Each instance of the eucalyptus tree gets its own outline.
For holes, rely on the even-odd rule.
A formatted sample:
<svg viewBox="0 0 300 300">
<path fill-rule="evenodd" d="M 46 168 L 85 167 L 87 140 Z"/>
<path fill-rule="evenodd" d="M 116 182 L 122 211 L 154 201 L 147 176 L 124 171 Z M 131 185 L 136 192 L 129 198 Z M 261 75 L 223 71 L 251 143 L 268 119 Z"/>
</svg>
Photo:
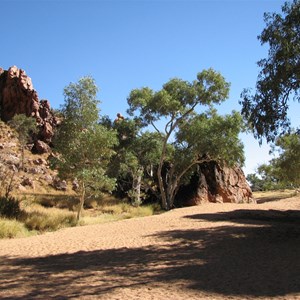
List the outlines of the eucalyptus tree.
<svg viewBox="0 0 300 300">
<path fill-rule="evenodd" d="M 126 194 L 133 205 L 140 205 L 147 196 L 147 191 L 151 190 L 151 194 L 157 194 L 157 190 L 155 182 L 156 178 L 155 170 L 159 162 L 161 145 L 161 137 L 155 132 L 143 131 L 139 123 L 135 120 L 127 118 L 117 119 L 114 122 L 109 119 L 110 118 L 106 116 L 101 119 L 101 123 L 109 128 L 115 128 L 119 142 L 115 149 L 115 154 L 110 165 L 110 174 L 115 177 L 117 177 L 117 192 L 123 195 Z"/>
<path fill-rule="evenodd" d="M 300 132 L 293 131 L 292 133 L 282 136 L 276 139 L 274 146 L 272 147 L 272 151 L 278 153 L 278 156 L 270 161 L 270 165 L 275 175 L 280 181 L 293 187 L 300 187 Z"/>
<path fill-rule="evenodd" d="M 268 142 L 274 142 L 277 137 L 288 132 L 290 127 L 290 121 L 288 117 L 289 104 L 292 99 L 300 103 L 299 90 L 300 92 L 300 0 L 294 0 L 285 3 L 282 7 L 282 14 L 276 13 L 265 13 L 264 18 L 266 26 L 258 38 L 262 45 L 267 44 L 269 45 L 268 57 L 259 61 L 257 65 L 261 68 L 257 81 L 254 95 L 250 89 L 244 89 L 241 95 L 242 113 L 247 120 L 255 136 L 261 143 L 264 136 Z"/>
<path fill-rule="evenodd" d="M 131 188 L 128 193 L 129 198 L 131 198 L 134 205 L 140 205 L 146 196 L 145 192 L 150 189 L 153 194 L 157 193 L 155 186 L 155 181 L 156 177 L 154 171 L 157 166 L 159 162 L 161 145 L 161 140 L 157 133 L 148 131 L 137 135 L 135 139 L 130 146 L 131 147 L 126 147 L 121 165 L 121 171 L 125 176 L 129 173 L 132 181 Z"/>
<path fill-rule="evenodd" d="M 65 102 L 61 109 L 63 120 L 62 124 L 59 128 L 54 141 L 55 149 L 58 153 L 58 158 L 55 163 L 56 168 L 58 168 L 59 174 L 62 178 L 71 179 L 77 178 L 79 185 L 80 202 L 78 208 L 77 219 L 79 219 L 82 211 L 86 195 L 97 195 L 104 191 L 110 191 L 114 188 L 115 180 L 107 176 L 107 168 L 111 157 L 114 153 L 113 149 L 117 142 L 116 133 L 114 130 L 98 124 L 99 118 L 99 106 L 100 101 L 96 99 L 98 89 L 92 77 L 83 77 L 76 83 L 70 83 L 64 90 L 64 94 Z"/>
<path fill-rule="evenodd" d="M 228 97 L 230 84 L 226 82 L 223 76 L 212 69 L 207 69 L 197 74 L 197 79 L 191 82 L 176 78 L 172 79 L 163 85 L 162 89 L 156 92 L 147 87 L 132 90 L 128 98 L 129 109 L 128 113 L 133 116 L 144 126 L 152 126 L 161 137 L 161 147 L 157 173 L 158 185 L 160 193 L 162 207 L 167 210 L 173 207 L 175 195 L 184 177 L 195 165 L 208 159 L 242 162 L 242 145 L 238 139 L 238 134 L 242 126 L 242 121 L 240 116 L 237 112 L 230 116 L 222 117 L 218 116 L 215 110 L 211 109 L 213 105 L 223 102 Z M 199 107 L 210 109 L 206 114 L 198 112 Z M 168 151 L 170 145 L 172 150 Z M 232 155 L 224 155 L 227 153 Z"/>
</svg>

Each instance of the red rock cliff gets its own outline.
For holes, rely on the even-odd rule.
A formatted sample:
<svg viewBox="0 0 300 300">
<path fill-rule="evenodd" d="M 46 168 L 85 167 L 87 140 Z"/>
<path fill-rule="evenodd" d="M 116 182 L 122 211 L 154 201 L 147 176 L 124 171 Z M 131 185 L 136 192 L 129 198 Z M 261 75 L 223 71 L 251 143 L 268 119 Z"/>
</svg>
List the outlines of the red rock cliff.
<svg viewBox="0 0 300 300">
<path fill-rule="evenodd" d="M 239 167 L 232 167 L 222 166 L 215 161 L 209 161 L 200 164 L 197 171 L 193 176 L 189 184 L 181 188 L 177 197 L 177 200 L 183 205 L 191 206 L 207 202 L 220 203 L 250 203 L 254 201 L 251 189 L 241 168 Z"/>
<path fill-rule="evenodd" d="M 34 117 L 37 121 L 37 125 L 40 129 L 37 141 L 49 144 L 54 134 L 54 129 L 58 122 L 50 108 L 50 103 L 46 100 L 39 100 L 36 90 L 34 90 L 31 78 L 27 76 L 25 71 L 14 66 L 13 66 L 6 70 L 0 69 L 0 97 L 1 119 L 6 122 L 12 119 L 17 114 L 23 114 Z"/>
</svg>

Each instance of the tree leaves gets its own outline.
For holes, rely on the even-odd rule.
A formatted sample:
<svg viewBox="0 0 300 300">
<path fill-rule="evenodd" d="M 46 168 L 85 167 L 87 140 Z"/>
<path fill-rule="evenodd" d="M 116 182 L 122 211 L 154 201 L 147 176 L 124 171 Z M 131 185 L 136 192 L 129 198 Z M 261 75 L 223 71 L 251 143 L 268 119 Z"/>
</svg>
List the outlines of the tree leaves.
<svg viewBox="0 0 300 300">
<path fill-rule="evenodd" d="M 256 93 L 253 95 L 250 89 L 244 89 L 241 95 L 242 113 L 247 121 L 255 136 L 261 143 L 264 136 L 268 142 L 274 142 L 277 136 L 287 133 L 290 127 L 290 122 L 288 116 L 289 101 L 294 100 L 300 102 L 299 92 L 300 88 L 300 0 L 293 0 L 295 1 L 285 3 L 282 8 L 284 16 L 274 13 L 266 13 L 264 16 L 266 27 L 258 38 L 260 39 L 262 45 L 268 43 L 270 48 L 269 49 L 268 58 L 259 61 L 257 65 L 261 68 L 256 85 Z"/>
<path fill-rule="evenodd" d="M 227 160 L 229 162 L 243 163 L 243 155 L 242 146 L 238 138 L 238 134 L 241 128 L 241 117 L 236 113 L 223 119 L 217 116 L 216 112 L 212 110 L 207 114 L 198 114 L 196 107 L 208 107 L 222 102 L 228 97 L 230 84 L 226 82 L 223 76 L 212 69 L 207 69 L 197 74 L 197 79 L 191 82 L 176 78 L 170 80 L 164 84 L 161 90 L 155 92 L 148 88 L 136 89 L 131 92 L 128 98 L 129 113 L 139 119 L 144 126 L 152 125 L 161 138 L 161 145 L 159 161 L 157 172 L 158 184 L 161 195 L 163 209 L 172 209 L 174 199 L 179 186 L 185 176 L 204 154 L 210 154 L 213 159 Z M 175 142 L 170 143 L 171 137 Z"/>
<path fill-rule="evenodd" d="M 106 171 L 111 157 L 114 153 L 113 149 L 117 142 L 116 132 L 102 125 L 98 124 L 99 114 L 99 110 L 98 106 L 99 102 L 96 98 L 97 90 L 94 79 L 90 77 L 83 77 L 76 83 L 72 83 L 64 89 L 65 103 L 62 109 L 64 120 L 58 131 L 54 142 L 56 151 L 58 152 L 59 158 L 56 162 L 56 166 L 59 171 L 59 175 L 70 180 L 76 178 L 79 182 L 81 196 L 80 197 L 80 204 L 77 218 L 79 219 L 85 196 L 94 195 L 98 195 L 103 191 L 110 191 L 114 188 L 115 180 L 107 176 Z"/>
<path fill-rule="evenodd" d="M 162 89 L 156 92 L 146 87 L 139 89 L 134 89 L 130 94 L 127 100 L 129 105 L 128 113 L 131 115 L 137 115 L 143 121 L 144 125 L 148 125 L 164 117 L 174 120 L 177 120 L 192 112 L 197 105 L 209 105 L 215 103 L 221 103 L 228 97 L 230 84 L 226 82 L 222 75 L 212 69 L 208 69 L 197 74 L 197 80 L 193 81 L 192 83 L 178 78 L 173 78 L 163 85 Z"/>
</svg>

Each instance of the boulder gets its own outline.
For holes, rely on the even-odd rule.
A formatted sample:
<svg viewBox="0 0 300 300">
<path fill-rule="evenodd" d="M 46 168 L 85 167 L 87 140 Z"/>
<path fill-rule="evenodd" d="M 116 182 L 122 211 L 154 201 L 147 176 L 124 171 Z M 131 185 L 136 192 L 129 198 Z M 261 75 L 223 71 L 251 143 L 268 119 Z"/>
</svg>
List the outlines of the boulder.
<svg viewBox="0 0 300 300">
<path fill-rule="evenodd" d="M 48 153 L 52 151 L 51 150 L 50 146 L 46 143 L 40 140 L 37 140 L 34 145 L 33 150 L 35 152 L 38 154 Z"/>
<path fill-rule="evenodd" d="M 28 186 L 34 189 L 35 185 L 34 187 L 34 182 L 31 178 L 25 177 L 21 183 L 22 186 Z"/>
<path fill-rule="evenodd" d="M 251 189 L 241 168 L 239 167 L 234 167 L 222 166 L 215 161 L 208 161 L 198 165 L 197 171 L 192 177 L 190 183 L 180 188 L 180 189 L 176 198 L 177 202 L 185 206 L 190 206 L 208 202 L 217 203 L 251 203 L 255 202 L 253 198 Z"/>
<path fill-rule="evenodd" d="M 32 163 L 35 165 L 41 166 L 42 165 L 47 166 L 48 164 L 46 160 L 40 157 L 41 158 L 39 158 L 32 160 Z"/>
<path fill-rule="evenodd" d="M 67 182 L 64 180 L 59 179 L 61 178 L 54 178 L 52 184 L 53 187 L 57 190 L 66 191 L 67 189 Z"/>
<path fill-rule="evenodd" d="M 72 183 L 72 190 L 77 191 L 79 190 L 79 184 L 77 180 L 78 179 L 74 179 Z"/>
</svg>

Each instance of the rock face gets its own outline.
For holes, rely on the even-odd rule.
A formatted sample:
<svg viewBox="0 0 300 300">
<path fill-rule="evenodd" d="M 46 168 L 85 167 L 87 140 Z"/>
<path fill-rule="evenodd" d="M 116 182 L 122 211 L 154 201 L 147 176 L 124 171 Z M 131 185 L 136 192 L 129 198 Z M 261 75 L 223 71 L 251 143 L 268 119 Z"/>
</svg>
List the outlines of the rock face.
<svg viewBox="0 0 300 300">
<path fill-rule="evenodd" d="M 18 137 L 15 131 L 10 128 L 7 124 L 0 120 L 0 195 L 7 188 L 11 180 L 13 191 L 32 192 L 32 190 L 36 190 L 40 192 L 48 193 L 50 188 L 57 190 L 65 191 L 68 187 L 66 182 L 60 179 L 56 170 L 52 170 L 48 162 L 49 153 L 39 154 L 32 154 L 26 147 L 24 153 L 24 167 L 21 169 L 21 158 L 22 154 L 20 149 L 20 145 Z M 69 184 L 69 190 L 71 190 L 71 186 Z"/>
<path fill-rule="evenodd" d="M 208 161 L 210 162 L 205 162 L 199 165 L 197 171 L 193 176 L 190 183 L 180 189 L 176 201 L 185 206 L 190 206 L 208 202 L 219 203 L 245 203 L 254 202 L 251 189 L 241 168 L 237 167 L 232 168 L 220 165 L 214 161 Z"/>
<path fill-rule="evenodd" d="M 34 89 L 32 83 L 31 78 L 26 75 L 25 71 L 14 66 L 12 66 L 6 71 L 0 68 L 0 97 L 1 119 L 6 122 L 12 119 L 17 114 L 24 114 L 29 117 L 30 116 L 34 117 L 40 130 L 36 142 L 39 140 L 44 142 L 50 145 L 54 132 L 54 128 L 57 126 L 58 120 L 51 111 L 50 104 L 47 100 L 43 100 L 39 101 L 38 94 Z"/>
</svg>

